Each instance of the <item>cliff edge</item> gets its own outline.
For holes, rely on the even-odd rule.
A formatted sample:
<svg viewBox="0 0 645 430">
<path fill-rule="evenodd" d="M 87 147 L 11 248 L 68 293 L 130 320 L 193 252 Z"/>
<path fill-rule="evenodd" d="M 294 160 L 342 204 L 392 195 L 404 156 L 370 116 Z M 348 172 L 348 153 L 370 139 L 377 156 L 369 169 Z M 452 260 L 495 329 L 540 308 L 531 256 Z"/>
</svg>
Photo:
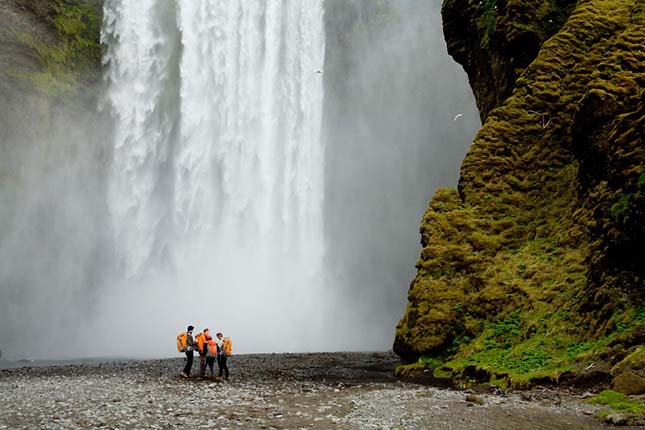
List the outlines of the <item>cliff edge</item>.
<svg viewBox="0 0 645 430">
<path fill-rule="evenodd" d="M 645 237 L 645 150 L 643 146 L 645 103 L 645 3 L 641 0 L 445 0 L 443 6 L 444 28 L 450 54 L 461 63 L 468 74 L 484 123 L 463 163 L 458 189 L 440 189 L 433 197 L 421 223 L 422 249 L 417 275 L 409 288 L 407 311 L 397 326 L 394 350 L 409 365 L 399 368 L 401 375 L 421 369 L 435 378 L 471 378 L 515 386 L 566 381 L 580 385 L 613 381 L 615 388 L 632 395 L 645 389 L 642 346 L 645 335 L 645 253 L 641 251 Z M 620 363 L 627 358 L 633 364 L 625 378 Z"/>
</svg>

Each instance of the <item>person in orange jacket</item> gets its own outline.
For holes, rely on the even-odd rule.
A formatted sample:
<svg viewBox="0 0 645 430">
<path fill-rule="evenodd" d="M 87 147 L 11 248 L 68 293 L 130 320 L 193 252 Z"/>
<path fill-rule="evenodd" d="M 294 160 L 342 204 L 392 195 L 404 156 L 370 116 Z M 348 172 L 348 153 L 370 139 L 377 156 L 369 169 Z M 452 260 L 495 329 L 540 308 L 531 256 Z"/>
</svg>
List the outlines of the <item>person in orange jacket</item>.
<svg viewBox="0 0 645 430">
<path fill-rule="evenodd" d="M 206 338 L 206 342 L 204 348 L 206 352 L 205 357 L 206 366 L 210 369 L 210 377 L 212 378 L 214 375 L 214 365 L 217 354 L 218 349 L 217 344 L 209 334 Z"/>
<path fill-rule="evenodd" d="M 205 346 L 207 341 L 207 337 L 210 337 L 208 328 L 204 328 L 203 331 L 196 336 L 197 348 L 199 352 L 200 360 L 200 377 L 204 378 L 206 366 L 206 350 Z"/>
<path fill-rule="evenodd" d="M 230 338 L 224 338 L 222 332 L 216 333 L 217 339 L 216 343 L 218 347 L 218 352 L 217 356 L 219 372 L 219 378 L 223 375 L 227 381 L 229 377 L 229 370 L 227 364 L 227 358 L 231 355 L 232 351 L 232 342 Z"/>
</svg>

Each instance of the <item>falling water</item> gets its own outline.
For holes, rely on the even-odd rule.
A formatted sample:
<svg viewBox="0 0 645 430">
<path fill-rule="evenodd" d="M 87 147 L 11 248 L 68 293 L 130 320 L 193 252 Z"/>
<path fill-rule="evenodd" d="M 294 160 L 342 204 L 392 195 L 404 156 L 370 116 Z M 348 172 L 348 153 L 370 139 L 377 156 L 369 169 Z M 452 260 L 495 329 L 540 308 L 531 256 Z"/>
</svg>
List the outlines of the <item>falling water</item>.
<svg viewBox="0 0 645 430">
<path fill-rule="evenodd" d="M 174 10 L 166 5 L 172 3 L 155 0 L 114 0 L 106 2 L 102 38 L 108 49 L 104 61 L 107 65 L 108 100 L 114 120 L 114 142 L 113 161 L 108 198 L 118 252 L 125 276 L 130 277 L 144 269 L 154 256 L 159 254 L 160 240 L 165 244 L 168 227 L 165 223 L 172 209 L 168 196 L 167 178 L 171 175 L 175 128 L 179 108 L 176 69 L 179 33 L 173 23 Z"/>
<path fill-rule="evenodd" d="M 107 46 L 107 101 L 114 123 L 113 158 L 109 188 L 109 201 L 118 260 L 129 290 L 145 289 L 168 306 L 149 307 L 146 316 L 161 324 L 169 318 L 163 310 L 176 306 L 171 320 L 175 327 L 191 321 L 216 324 L 243 339 L 278 330 L 315 319 L 324 247 L 322 230 L 323 154 L 321 135 L 323 92 L 321 71 L 324 59 L 323 0 L 292 1 L 288 0 L 226 1 L 106 0 L 103 39 Z M 302 339 L 277 339 L 256 340 L 252 350 L 288 349 L 297 344 L 302 348 Z M 151 273 L 155 273 L 155 287 L 144 286 Z M 177 308 L 177 299 L 194 305 Z"/>
</svg>

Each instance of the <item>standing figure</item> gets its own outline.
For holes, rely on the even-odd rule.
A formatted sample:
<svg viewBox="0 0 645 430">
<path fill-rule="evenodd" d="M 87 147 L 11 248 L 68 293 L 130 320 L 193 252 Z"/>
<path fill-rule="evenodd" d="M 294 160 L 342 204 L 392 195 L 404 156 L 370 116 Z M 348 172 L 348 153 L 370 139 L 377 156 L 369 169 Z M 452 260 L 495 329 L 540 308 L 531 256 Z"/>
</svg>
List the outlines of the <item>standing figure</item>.
<svg viewBox="0 0 645 430">
<path fill-rule="evenodd" d="M 218 347 L 216 343 L 209 334 L 206 338 L 206 343 L 204 348 L 205 350 L 205 361 L 206 365 L 210 370 L 210 377 L 213 378 L 214 374 L 214 367 L 216 356 L 217 358 Z M 205 368 L 203 372 L 205 374 Z"/>
<path fill-rule="evenodd" d="M 206 365 L 206 337 L 210 337 L 208 328 L 205 328 L 202 333 L 199 333 L 196 337 L 197 347 L 199 352 L 200 360 L 200 377 L 204 377 Z"/>
<path fill-rule="evenodd" d="M 182 334 L 178 338 L 179 342 L 183 343 L 183 350 L 186 355 L 186 364 L 181 374 L 182 377 L 186 378 L 190 377 L 193 362 L 194 354 L 194 350 L 197 345 L 193 337 L 192 333 L 195 328 L 190 324 L 187 328 L 187 332 Z"/>
<path fill-rule="evenodd" d="M 219 373 L 219 378 L 223 375 L 227 381 L 229 377 L 229 370 L 227 364 L 227 358 L 231 355 L 232 349 L 232 342 L 230 338 L 224 338 L 221 332 L 216 335 L 217 336 L 218 356 L 217 354 Z"/>
</svg>

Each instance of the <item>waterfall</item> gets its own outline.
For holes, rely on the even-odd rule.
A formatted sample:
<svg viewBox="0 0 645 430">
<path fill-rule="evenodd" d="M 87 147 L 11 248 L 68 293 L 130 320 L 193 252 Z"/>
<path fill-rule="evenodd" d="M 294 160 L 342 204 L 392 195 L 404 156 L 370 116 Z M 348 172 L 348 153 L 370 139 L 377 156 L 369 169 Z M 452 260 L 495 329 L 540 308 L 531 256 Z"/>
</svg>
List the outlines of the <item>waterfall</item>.
<svg viewBox="0 0 645 430">
<path fill-rule="evenodd" d="M 162 237 L 168 230 L 164 222 L 168 217 L 172 206 L 168 204 L 167 180 L 174 143 L 173 138 L 178 109 L 174 107 L 178 102 L 176 71 L 179 32 L 166 24 L 175 12 L 161 1 L 153 0 L 127 1 L 106 1 L 102 42 L 108 46 L 104 61 L 107 65 L 108 101 L 114 121 L 113 159 L 108 198 L 119 258 L 126 278 L 138 274 L 158 251 Z"/>
<path fill-rule="evenodd" d="M 250 315 L 277 330 L 310 317 L 317 304 L 316 292 L 324 251 L 322 219 L 324 154 L 321 138 L 323 91 L 324 32 L 322 0 L 268 0 L 234 1 L 197 0 L 170 2 L 163 0 L 106 0 L 102 39 L 108 48 L 105 56 L 107 85 L 106 103 L 114 121 L 113 156 L 108 196 L 116 250 L 123 278 L 142 280 L 151 272 L 168 272 L 166 294 L 196 298 L 205 305 L 226 302 L 217 315 L 234 323 Z M 193 311 L 180 317 L 200 319 L 202 315 Z M 255 348 L 273 349 L 260 343 Z M 275 314 L 285 315 L 276 322 Z"/>
<path fill-rule="evenodd" d="M 205 232 L 216 232 L 215 240 L 228 236 L 229 245 L 242 243 L 255 247 L 269 245 L 269 253 L 284 251 L 300 255 L 314 243 L 321 242 L 323 179 L 323 154 L 320 137 L 322 109 L 322 80 L 320 74 L 324 55 L 322 9 L 319 1 L 214 2 L 205 0 L 181 3 L 179 22 L 183 46 L 181 66 L 181 137 L 178 143 L 175 177 L 175 223 L 183 235 L 190 234 L 190 246 Z"/>
</svg>

